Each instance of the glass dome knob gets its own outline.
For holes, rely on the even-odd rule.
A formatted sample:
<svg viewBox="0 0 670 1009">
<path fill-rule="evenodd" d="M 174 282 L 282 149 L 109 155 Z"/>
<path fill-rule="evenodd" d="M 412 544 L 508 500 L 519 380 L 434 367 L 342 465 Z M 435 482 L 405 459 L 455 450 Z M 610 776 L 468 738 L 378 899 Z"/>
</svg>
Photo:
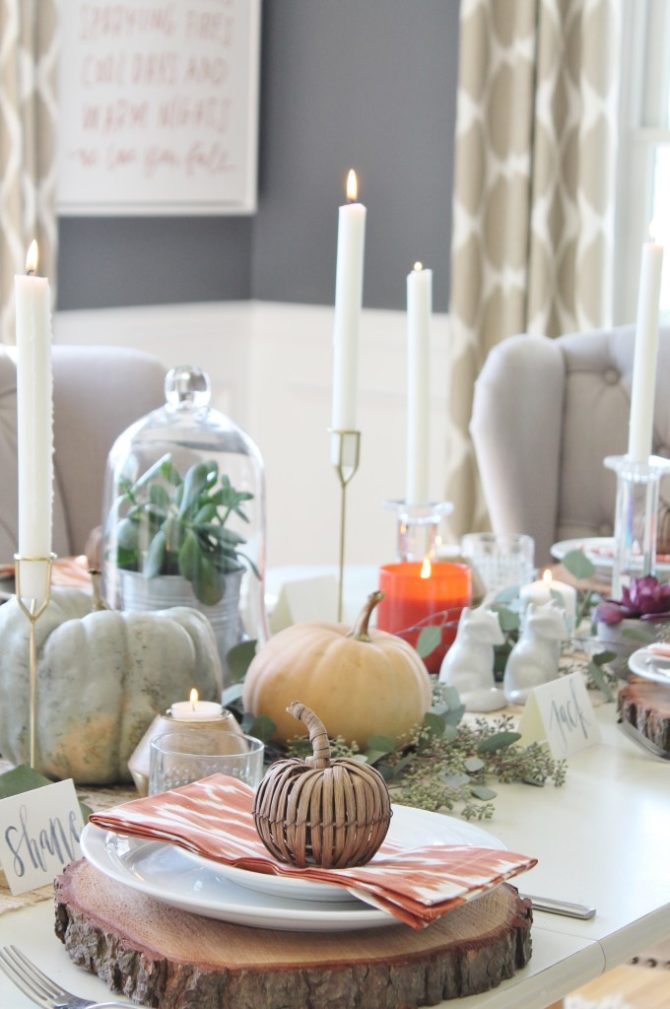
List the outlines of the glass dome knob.
<svg viewBox="0 0 670 1009">
<path fill-rule="evenodd" d="M 211 394 L 209 378 L 203 370 L 196 366 L 182 365 L 169 370 L 165 380 L 165 393 L 167 404 L 171 409 L 198 409 L 209 406 Z"/>
</svg>

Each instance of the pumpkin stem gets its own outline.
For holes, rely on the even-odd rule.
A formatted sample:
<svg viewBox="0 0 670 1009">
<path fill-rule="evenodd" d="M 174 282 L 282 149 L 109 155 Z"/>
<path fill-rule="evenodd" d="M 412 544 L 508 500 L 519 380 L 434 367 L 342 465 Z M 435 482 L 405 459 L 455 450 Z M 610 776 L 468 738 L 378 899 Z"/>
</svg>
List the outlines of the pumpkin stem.
<svg viewBox="0 0 670 1009">
<path fill-rule="evenodd" d="M 295 701 L 288 706 L 287 711 L 297 719 L 302 721 L 308 729 L 310 742 L 314 751 L 308 762 L 317 769 L 323 769 L 330 766 L 330 746 L 326 730 L 322 722 L 312 710 L 300 702 Z"/>
<path fill-rule="evenodd" d="M 369 595 L 359 615 L 353 628 L 348 637 L 361 641 L 367 642 L 372 641 L 368 629 L 370 619 L 374 610 L 379 603 L 384 598 L 384 594 L 380 591 L 375 591 Z"/>
<path fill-rule="evenodd" d="M 96 569 L 89 569 L 89 573 L 92 582 L 93 598 L 93 611 L 101 611 L 109 609 L 109 607 L 104 599 L 102 595 L 100 586 L 101 578 L 101 572 Z"/>
</svg>

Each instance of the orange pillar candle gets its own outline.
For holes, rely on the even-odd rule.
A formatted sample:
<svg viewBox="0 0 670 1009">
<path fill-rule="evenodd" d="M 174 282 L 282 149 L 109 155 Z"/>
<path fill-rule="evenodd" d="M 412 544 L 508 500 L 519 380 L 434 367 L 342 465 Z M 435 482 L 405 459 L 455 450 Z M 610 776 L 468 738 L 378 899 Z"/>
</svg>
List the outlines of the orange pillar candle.
<svg viewBox="0 0 670 1009">
<path fill-rule="evenodd" d="M 438 673 L 443 656 L 455 638 L 458 621 L 462 608 L 471 604 L 471 572 L 467 565 L 439 562 L 432 563 L 427 560 L 422 563 L 416 562 L 405 562 L 383 565 L 380 570 L 379 587 L 384 596 L 377 609 L 377 627 L 399 635 L 415 648 L 422 628 L 432 625 L 442 627 L 441 643 L 424 660 L 429 673 Z"/>
</svg>

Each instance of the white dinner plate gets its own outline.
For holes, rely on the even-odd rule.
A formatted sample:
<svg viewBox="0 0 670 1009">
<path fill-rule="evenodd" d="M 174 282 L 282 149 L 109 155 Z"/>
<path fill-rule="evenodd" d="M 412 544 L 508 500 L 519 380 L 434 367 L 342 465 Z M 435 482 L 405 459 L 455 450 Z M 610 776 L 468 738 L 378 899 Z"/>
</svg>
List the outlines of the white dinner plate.
<svg viewBox="0 0 670 1009">
<path fill-rule="evenodd" d="M 639 648 L 628 659 L 628 664 L 631 671 L 642 678 L 670 685 L 670 657 L 655 654 L 648 648 Z"/>
<path fill-rule="evenodd" d="M 387 839 L 408 848 L 435 843 L 474 846 L 501 849 L 505 847 L 499 840 L 486 831 L 470 823 L 440 814 L 404 806 L 394 805 Z M 218 863 L 189 852 L 187 856 L 224 876 L 240 886 L 274 896 L 303 901 L 351 901 L 352 897 L 347 890 L 319 882 L 312 882 L 301 879 L 260 873 Z"/>
<path fill-rule="evenodd" d="M 596 568 L 608 570 L 612 568 L 614 557 L 614 539 L 610 537 L 594 537 L 590 538 L 580 538 L 561 541 L 552 545 L 550 554 L 560 562 L 566 554 L 574 550 L 581 549 Z M 657 559 L 656 569 L 660 572 L 670 572 L 670 560 L 665 559 Z"/>
<path fill-rule="evenodd" d="M 197 860 L 175 845 L 125 836 L 87 824 L 81 835 L 81 849 L 88 861 L 106 876 L 162 902 L 195 914 L 246 926 L 293 931 L 350 931 L 401 924 L 398 919 L 347 895 L 346 901 L 296 899 L 239 886 L 221 872 L 223 866 L 201 859 Z M 466 844 L 502 849 L 504 845 L 490 834 L 473 825 L 444 816 L 404 807 L 394 807 L 394 813 L 403 810 L 398 819 L 412 823 L 413 845 L 427 844 L 427 828 L 432 841 Z M 445 829 L 439 830 L 440 820 Z"/>
</svg>

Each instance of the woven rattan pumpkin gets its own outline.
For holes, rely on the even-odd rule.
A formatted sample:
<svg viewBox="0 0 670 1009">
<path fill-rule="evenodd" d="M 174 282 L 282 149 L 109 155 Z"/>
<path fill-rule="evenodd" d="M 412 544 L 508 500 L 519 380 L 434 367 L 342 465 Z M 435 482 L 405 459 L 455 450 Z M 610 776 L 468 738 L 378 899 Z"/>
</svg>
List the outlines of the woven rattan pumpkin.
<svg viewBox="0 0 670 1009">
<path fill-rule="evenodd" d="M 257 830 L 264 844 L 276 859 L 303 867 L 310 864 L 330 868 L 341 868 L 367 863 L 379 848 L 388 830 L 391 814 L 388 790 L 382 776 L 371 766 L 346 758 L 331 758 L 327 733 L 320 719 L 303 704 L 294 701 L 287 710 L 307 727 L 314 754 L 305 761 L 294 758 L 277 761 L 270 768 L 260 784 L 255 800 L 253 812 Z"/>
</svg>

